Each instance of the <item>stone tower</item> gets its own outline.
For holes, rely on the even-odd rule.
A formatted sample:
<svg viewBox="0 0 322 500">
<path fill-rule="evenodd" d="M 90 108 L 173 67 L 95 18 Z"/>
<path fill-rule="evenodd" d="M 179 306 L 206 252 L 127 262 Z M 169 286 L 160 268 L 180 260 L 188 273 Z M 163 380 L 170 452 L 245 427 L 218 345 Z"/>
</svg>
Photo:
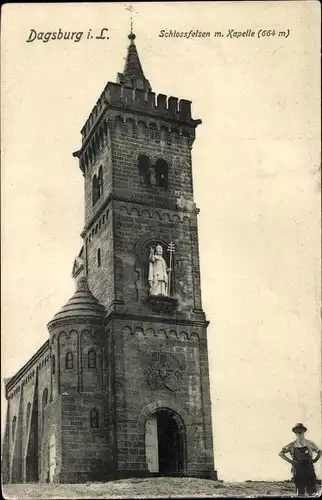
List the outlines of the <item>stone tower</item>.
<svg viewBox="0 0 322 500">
<path fill-rule="evenodd" d="M 197 210 L 193 197 L 191 153 L 196 127 L 202 122 L 191 117 L 191 101 L 154 93 L 142 69 L 135 43 L 135 35 L 131 33 L 124 71 L 117 75 L 117 83 L 108 83 L 82 129 L 82 147 L 76 154 L 85 179 L 85 226 L 82 233 L 83 241 L 82 258 L 90 290 L 107 310 L 105 325 L 107 348 L 109 428 L 115 471 L 118 477 L 142 473 L 185 474 L 209 477 L 214 475 L 213 447 L 206 329 L 208 324 L 202 308 L 198 246 Z"/>
<path fill-rule="evenodd" d="M 84 244 L 74 263 L 75 293 L 48 324 L 49 339 L 17 373 L 4 382 L 8 404 L 3 451 L 3 482 L 49 481 L 54 482 L 78 482 L 155 474 L 168 475 L 186 475 L 215 478 L 206 331 L 208 324 L 201 303 L 197 221 L 198 212 L 193 197 L 191 153 L 196 128 L 202 121 L 191 118 L 191 105 L 189 101 L 154 93 L 143 72 L 135 44 L 135 35 L 131 33 L 124 71 L 117 76 L 117 83 L 108 82 L 82 130 L 82 147 L 76 154 L 85 182 L 85 224 L 82 234 Z"/>
</svg>

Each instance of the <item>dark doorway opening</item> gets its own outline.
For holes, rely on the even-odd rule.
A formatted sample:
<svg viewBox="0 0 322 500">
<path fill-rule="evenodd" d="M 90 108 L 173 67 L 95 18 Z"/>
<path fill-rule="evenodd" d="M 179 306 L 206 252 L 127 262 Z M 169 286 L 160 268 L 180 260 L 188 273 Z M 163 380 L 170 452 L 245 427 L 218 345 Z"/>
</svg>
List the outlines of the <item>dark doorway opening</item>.
<svg viewBox="0 0 322 500">
<path fill-rule="evenodd" d="M 38 459 L 38 403 L 37 398 L 33 407 L 32 415 L 27 418 L 31 418 L 30 425 L 29 440 L 27 445 L 26 466 L 26 482 L 39 482 Z"/>
<path fill-rule="evenodd" d="M 159 475 L 180 475 L 184 469 L 184 446 L 182 433 L 180 433 L 178 425 L 173 414 L 166 410 L 161 410 L 157 412 L 158 451 L 159 467 Z"/>
</svg>

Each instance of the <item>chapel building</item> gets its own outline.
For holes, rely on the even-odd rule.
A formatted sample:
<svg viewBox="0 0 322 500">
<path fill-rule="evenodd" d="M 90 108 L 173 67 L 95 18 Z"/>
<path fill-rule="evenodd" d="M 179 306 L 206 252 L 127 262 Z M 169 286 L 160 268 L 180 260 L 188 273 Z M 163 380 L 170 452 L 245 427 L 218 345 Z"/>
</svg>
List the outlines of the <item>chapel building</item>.
<svg viewBox="0 0 322 500">
<path fill-rule="evenodd" d="M 135 43 L 135 35 L 131 33 L 124 71 L 118 74 L 116 83 L 108 82 L 83 127 L 81 148 L 74 154 L 84 177 L 85 222 L 82 234 L 83 246 L 74 263 L 75 293 L 48 324 L 49 338 L 28 362 L 12 377 L 4 382 L 8 402 L 3 451 L 3 481 L 12 483 L 42 481 L 67 483 L 155 475 L 170 475 L 215 478 L 207 340 L 207 320 L 202 307 L 197 222 L 198 209 L 194 203 L 191 152 L 197 126 L 202 122 L 191 117 L 191 101 L 154 93 L 141 65 Z"/>
</svg>

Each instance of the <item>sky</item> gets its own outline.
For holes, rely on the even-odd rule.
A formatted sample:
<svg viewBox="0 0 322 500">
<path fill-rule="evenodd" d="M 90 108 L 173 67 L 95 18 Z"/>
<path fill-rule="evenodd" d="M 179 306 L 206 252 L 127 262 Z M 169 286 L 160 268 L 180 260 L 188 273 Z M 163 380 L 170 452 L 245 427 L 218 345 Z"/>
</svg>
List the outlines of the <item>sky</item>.
<svg viewBox="0 0 322 500">
<path fill-rule="evenodd" d="M 199 236 L 203 307 L 210 322 L 208 337 L 215 462 L 219 478 L 228 481 L 290 479 L 290 467 L 277 456 L 281 448 L 293 439 L 291 428 L 297 422 L 304 422 L 308 428 L 307 437 L 321 446 L 321 359 L 320 142 L 320 42 L 319 2 L 239 2 L 134 3 L 133 19 L 136 43 L 144 72 L 155 92 L 192 100 L 193 118 L 202 118 L 193 149 L 194 200 L 199 208 Z M 80 130 L 108 81 L 115 81 L 117 72 L 122 71 L 128 43 L 129 19 L 128 4 L 18 4 L 6 5 L 2 11 L 2 331 L 2 378 L 12 376 L 48 338 L 46 324 L 75 291 L 71 274 L 73 262 L 82 244 L 80 236 L 84 221 L 83 178 L 73 154 L 81 145 Z M 38 32 L 53 32 L 63 30 L 84 32 L 80 42 L 58 40 L 26 42 L 32 29 Z M 196 38 L 159 37 L 160 30 L 187 31 L 223 32 L 224 37 Z M 109 40 L 86 39 L 89 28 L 96 36 L 103 27 L 108 29 Z M 229 30 L 243 31 L 255 31 L 254 37 L 226 37 Z M 259 30 L 289 31 L 288 37 L 276 35 L 257 37 Z M 2 390 L 2 426 L 6 404 Z M 321 464 L 315 468 L 321 477 Z"/>
</svg>

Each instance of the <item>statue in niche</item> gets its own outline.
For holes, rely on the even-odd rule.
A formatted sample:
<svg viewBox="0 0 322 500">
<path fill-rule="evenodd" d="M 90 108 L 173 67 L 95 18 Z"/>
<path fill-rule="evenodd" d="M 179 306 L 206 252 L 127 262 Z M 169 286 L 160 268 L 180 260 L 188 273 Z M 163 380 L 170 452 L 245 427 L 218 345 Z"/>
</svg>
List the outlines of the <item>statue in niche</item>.
<svg viewBox="0 0 322 500">
<path fill-rule="evenodd" d="M 168 285 L 170 281 L 168 275 L 171 271 L 171 269 L 167 267 L 167 265 L 163 257 L 163 248 L 159 243 L 154 250 L 154 248 L 150 248 L 149 264 L 148 281 L 149 285 L 150 295 L 158 295 L 169 296 Z"/>
</svg>

